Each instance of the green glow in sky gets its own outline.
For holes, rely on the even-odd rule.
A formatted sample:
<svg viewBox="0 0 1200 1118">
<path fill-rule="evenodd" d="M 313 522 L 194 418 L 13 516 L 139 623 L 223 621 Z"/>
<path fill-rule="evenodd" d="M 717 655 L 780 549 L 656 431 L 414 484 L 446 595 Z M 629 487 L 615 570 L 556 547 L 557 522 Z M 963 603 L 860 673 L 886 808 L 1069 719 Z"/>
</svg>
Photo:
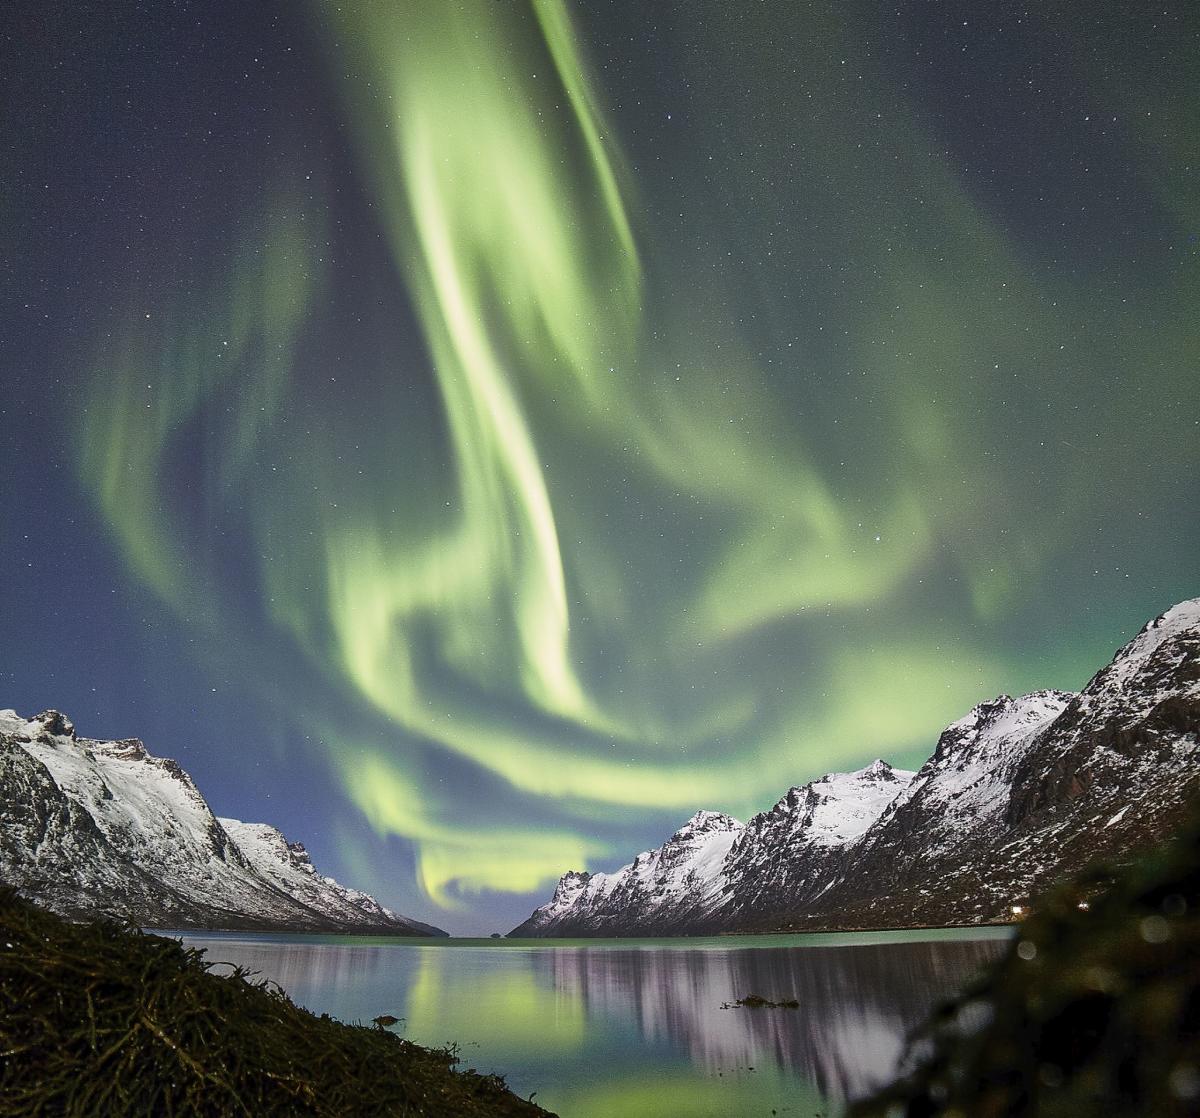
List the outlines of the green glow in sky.
<svg viewBox="0 0 1200 1118">
<path fill-rule="evenodd" d="M 1108 531 L 1115 569 L 1138 554 L 1133 510 L 1158 468 L 1116 436 L 1142 444 L 1157 423 L 1146 401 L 1178 401 L 1194 369 L 1196 276 L 1138 280 L 1139 306 L 1118 305 L 1068 269 L 1030 254 L 966 185 L 928 120 L 850 34 L 851 16 L 829 20 L 755 54 L 757 89 L 732 97 L 755 28 L 707 6 L 707 30 L 675 29 L 698 66 L 691 102 L 698 118 L 670 176 L 632 158 L 613 106 L 563 0 L 451 0 L 423 3 L 319 3 L 315 17 L 354 173 L 355 220 L 376 234 L 367 250 L 334 252 L 348 203 L 318 177 L 301 198 L 287 182 L 248 209 L 235 241 L 183 298 L 129 307 L 108 330 L 80 409 L 78 470 L 131 572 L 221 653 L 233 644 L 263 665 L 250 684 L 317 733 L 343 790 L 375 832 L 412 841 L 420 886 L 440 905 L 485 891 L 536 892 L 564 871 L 623 853 L 621 830 L 709 806 L 743 814 L 763 808 L 792 784 L 881 755 L 919 762 L 946 723 L 999 690 L 1079 684 L 1110 639 L 1099 624 L 1077 640 L 1054 613 L 1063 586 L 1078 582 L 1072 541 Z M 772 107 L 808 168 L 759 193 L 773 158 L 758 96 Z M 862 164 L 861 119 L 887 105 L 881 173 Z M 1199 220 L 1193 201 L 1165 174 L 1146 187 L 1181 224 Z M 350 273 L 374 298 L 350 326 L 330 311 Z M 766 229 L 782 230 L 756 265 L 733 266 L 723 236 L 754 244 Z M 1169 433 L 1159 450 L 1180 471 L 1196 468 L 1197 447 Z M 271 649 L 301 656 L 317 685 L 271 669 Z M 824 282 L 830 260 L 857 273 L 849 287 Z M 730 155 L 749 136 L 764 136 L 759 159 Z M 741 200 L 728 229 L 712 216 L 729 197 Z M 827 93 L 816 112 L 793 70 Z M 1160 313 L 1151 343 L 1139 317 L 1151 303 Z M 710 183 L 697 169 L 706 150 L 720 170 Z M 850 56 L 855 86 L 829 59 Z M 1123 479 L 1099 492 L 1097 472 Z M 333 712 L 362 712 L 352 728 Z"/>
</svg>

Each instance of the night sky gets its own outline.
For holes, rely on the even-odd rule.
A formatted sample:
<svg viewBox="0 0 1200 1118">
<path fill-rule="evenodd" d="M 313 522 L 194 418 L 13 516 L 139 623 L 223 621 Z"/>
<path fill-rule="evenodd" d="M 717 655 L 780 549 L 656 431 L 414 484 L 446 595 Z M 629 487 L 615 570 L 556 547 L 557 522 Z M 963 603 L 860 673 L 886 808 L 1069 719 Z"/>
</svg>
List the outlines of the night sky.
<svg viewBox="0 0 1200 1118">
<path fill-rule="evenodd" d="M 800 781 L 883 757 L 915 768 L 945 724 L 995 693 L 1081 685 L 1153 613 L 1200 592 L 1200 13 L 1196 3 L 889 3 L 777 0 L 296 0 L 8 1 L 0 18 L 0 623 L 0 707 L 65 709 L 88 736 L 138 736 L 191 771 L 217 813 L 273 823 L 307 843 L 318 865 L 403 911 L 459 932 L 507 931 L 571 868 L 611 868 L 665 837 L 700 806 L 748 816 Z"/>
</svg>

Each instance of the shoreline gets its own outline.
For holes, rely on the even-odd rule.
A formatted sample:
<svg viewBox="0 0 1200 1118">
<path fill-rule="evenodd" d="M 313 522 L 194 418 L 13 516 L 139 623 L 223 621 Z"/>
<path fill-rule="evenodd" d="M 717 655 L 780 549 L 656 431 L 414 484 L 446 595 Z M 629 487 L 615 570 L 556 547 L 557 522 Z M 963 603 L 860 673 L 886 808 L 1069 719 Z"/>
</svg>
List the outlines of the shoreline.
<svg viewBox="0 0 1200 1118">
<path fill-rule="evenodd" d="M 868 926 L 843 926 L 800 929 L 792 926 L 768 930 L 731 930 L 714 933 L 723 937 L 781 935 L 854 934 L 881 932 L 926 931 L 966 931 L 978 929 L 1013 929 L 1019 926 L 1019 922 L 997 920 L 976 922 L 965 924 L 927 924 Z"/>
<path fill-rule="evenodd" d="M 228 928 L 142 928 L 146 934 L 168 937 L 230 937 L 239 936 L 286 937 L 296 939 L 321 939 L 327 937 L 384 941 L 397 940 L 419 946 L 451 946 L 467 944 L 480 947 L 491 947 L 569 944 L 574 945 L 586 944 L 600 946 L 607 944 L 654 941 L 684 947 L 690 942 L 707 942 L 742 939 L 853 935 L 880 935 L 932 933 L 1011 932 L 1021 925 L 1013 922 L 990 922 L 975 924 L 941 925 L 912 925 L 822 928 L 818 929 L 732 930 L 708 933 L 660 935 L 646 934 L 532 936 L 494 938 L 490 936 L 431 936 L 335 931 Z"/>
<path fill-rule="evenodd" d="M 551 1113 L 509 1091 L 502 1077 L 461 1069 L 456 1047 L 424 1048 L 390 1031 L 386 1006 L 373 1027 L 347 1023 L 298 1007 L 285 992 L 237 967 L 229 974 L 213 972 L 203 950 L 108 919 L 76 924 L 41 908 L 9 888 L 0 888 L 0 1048 L 7 1057 L 0 1099 L 0 1113 L 107 1113 L 150 1118 L 164 1113 L 286 1115 L 305 1113 L 324 1118 L 360 1118 L 392 1112 L 418 1118 L 554 1118 Z"/>
</svg>

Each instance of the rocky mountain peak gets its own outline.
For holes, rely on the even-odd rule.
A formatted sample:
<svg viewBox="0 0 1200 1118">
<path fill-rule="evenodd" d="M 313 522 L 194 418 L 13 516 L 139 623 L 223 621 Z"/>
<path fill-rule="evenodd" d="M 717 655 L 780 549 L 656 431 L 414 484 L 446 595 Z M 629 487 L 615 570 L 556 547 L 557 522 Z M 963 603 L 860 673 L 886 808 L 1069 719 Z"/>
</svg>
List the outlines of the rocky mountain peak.
<svg viewBox="0 0 1200 1118">
<path fill-rule="evenodd" d="M 1021 733 L 1026 729 L 1051 720 L 1063 712 L 1076 696 L 1068 692 L 1045 688 L 1016 698 L 1005 694 L 978 704 L 962 718 L 948 726 L 940 736 L 931 761 L 936 763 L 952 759 L 960 763 L 982 743 L 996 738 Z"/>
<path fill-rule="evenodd" d="M 884 760 L 878 759 L 866 767 L 849 773 L 828 773 L 803 785 L 794 786 L 767 812 L 755 817 L 751 824 L 767 820 L 795 819 L 800 814 L 803 826 L 811 826 L 824 805 L 869 801 L 873 807 L 882 800 L 881 807 L 911 781 L 915 774 L 909 771 L 896 769 Z"/>
<path fill-rule="evenodd" d="M 572 870 L 562 875 L 555 889 L 553 897 L 553 903 L 565 903 L 586 887 L 592 878 L 592 874 L 585 871 L 576 871 Z"/>
<path fill-rule="evenodd" d="M 877 820 L 891 802 L 914 779 L 915 772 L 896 769 L 880 759 L 865 768 L 849 773 L 830 773 L 809 785 L 804 811 L 798 823 L 806 841 L 819 846 L 837 846 L 855 841 Z"/>
<path fill-rule="evenodd" d="M 1135 637 L 1119 650 L 1114 657 L 1114 664 L 1127 664 L 1146 660 L 1165 642 L 1193 630 L 1200 629 L 1200 597 L 1177 604 L 1145 624 Z"/>
<path fill-rule="evenodd" d="M 670 843 L 684 842 L 699 836 L 705 836 L 723 833 L 740 831 L 743 826 L 741 822 L 725 813 L 703 809 L 696 812 L 671 838 Z"/>
<path fill-rule="evenodd" d="M 74 739 L 76 734 L 75 727 L 72 721 L 60 711 L 53 709 L 47 709 L 34 716 L 30 721 L 41 725 L 44 732 L 53 736 L 60 736 Z"/>
<path fill-rule="evenodd" d="M 897 782 L 901 780 L 896 771 L 888 762 L 880 758 L 858 772 L 863 779 L 881 781 L 890 781 Z"/>
<path fill-rule="evenodd" d="M 101 752 L 108 756 L 119 759 L 136 760 L 144 760 L 149 756 L 143 741 L 137 738 L 129 738 L 103 742 L 90 739 L 84 739 L 89 749 Z"/>
<path fill-rule="evenodd" d="M 1110 664 L 1095 675 L 1084 688 L 1082 697 L 1089 699 L 1105 692 L 1150 694 L 1157 690 L 1200 680 L 1200 598 L 1180 603 L 1146 624 L 1135 637 L 1117 652 Z"/>
</svg>

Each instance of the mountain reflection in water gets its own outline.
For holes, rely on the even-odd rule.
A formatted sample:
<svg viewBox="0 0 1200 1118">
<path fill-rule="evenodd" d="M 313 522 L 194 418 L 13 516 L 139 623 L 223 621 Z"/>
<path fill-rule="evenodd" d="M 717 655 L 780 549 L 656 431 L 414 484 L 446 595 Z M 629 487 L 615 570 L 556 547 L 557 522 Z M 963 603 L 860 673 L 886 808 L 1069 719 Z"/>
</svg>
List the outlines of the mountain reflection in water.
<svg viewBox="0 0 1200 1118">
<path fill-rule="evenodd" d="M 534 966 L 559 989 L 578 997 L 590 1015 L 627 1016 L 636 1022 L 643 1038 L 666 1041 L 685 1047 L 694 1065 L 709 1070 L 771 1062 L 812 1082 L 829 1100 L 856 1098 L 882 1082 L 895 1069 L 906 1035 L 921 1022 L 937 1000 L 962 987 L 1003 945 L 994 940 L 748 950 L 678 950 L 664 951 L 576 948 L 534 955 Z M 717 1008 L 754 992 L 775 1002 L 795 999 L 800 1008 Z"/>
<path fill-rule="evenodd" d="M 505 1075 L 512 1088 L 569 1118 L 658 1118 L 736 1115 L 829 1115 L 892 1075 L 907 1034 L 1004 947 L 1003 932 L 932 933 L 932 942 L 885 942 L 881 935 L 594 942 L 368 941 L 343 937 L 185 936 L 188 945 L 207 947 L 209 959 L 237 963 L 281 985 L 300 1005 L 347 1020 L 367 1022 L 385 1012 L 402 1018 L 402 1034 L 422 1044 L 459 1043 L 466 1064 Z M 774 1001 L 796 999 L 800 1008 L 720 1008 L 753 992 Z"/>
</svg>

